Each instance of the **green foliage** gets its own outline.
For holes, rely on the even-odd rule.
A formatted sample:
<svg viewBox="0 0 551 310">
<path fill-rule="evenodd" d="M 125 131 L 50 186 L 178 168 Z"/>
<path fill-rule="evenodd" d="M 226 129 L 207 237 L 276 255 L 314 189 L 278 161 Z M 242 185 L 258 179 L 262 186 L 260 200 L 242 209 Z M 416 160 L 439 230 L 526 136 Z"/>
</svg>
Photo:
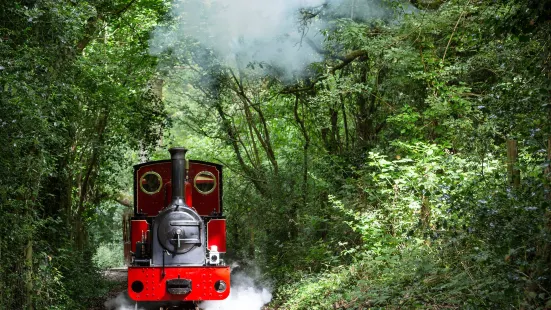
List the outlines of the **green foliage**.
<svg viewBox="0 0 551 310">
<path fill-rule="evenodd" d="M 550 40 L 549 1 L 513 0 L 487 2 L 455 1 L 409 1 L 415 8 L 392 0 L 385 9 L 395 13 L 379 20 L 340 19 L 326 21 L 332 26 L 322 33 L 326 41 L 320 49 L 326 60 L 310 65 L 307 78 L 282 82 L 281 72 L 267 64 L 231 68 L 193 42 L 178 55 L 166 55 L 168 99 L 175 111 L 177 134 L 187 131 L 181 141 L 194 145 L 205 140 L 199 154 L 226 164 L 225 204 L 229 222 L 229 237 L 232 256 L 254 261 L 278 284 L 276 305 L 284 309 L 445 308 L 511 308 L 542 309 L 549 305 L 551 250 L 548 245 L 550 233 L 548 139 L 550 135 L 549 104 Z M 508 182 L 506 140 L 517 140 L 520 158 L 510 167 L 519 169 L 523 180 L 517 188 Z M 184 64 L 192 69 L 184 73 L 168 68 L 173 64 Z M 210 55 L 205 61 L 196 55 Z M 321 12 L 317 19 L 329 18 Z"/>
<path fill-rule="evenodd" d="M 502 170 L 498 160 L 487 160 L 484 168 L 489 178 L 480 173 L 480 167 L 477 163 L 439 151 L 436 146 L 418 143 L 411 145 L 400 143 L 400 148 L 409 153 L 407 157 L 390 161 L 381 155 L 372 152 L 361 178 L 353 181 L 367 193 L 366 197 L 348 195 L 345 203 L 332 196 L 331 200 L 335 209 L 345 214 L 349 227 L 361 237 L 339 253 L 343 257 L 352 257 L 352 265 L 332 267 L 320 274 L 304 276 L 295 283 L 285 285 L 279 291 L 280 309 L 312 309 L 373 307 L 378 308 L 439 308 L 443 307 L 466 308 L 512 308 L 519 304 L 519 298 L 524 298 L 523 306 L 542 304 L 550 298 L 546 293 L 522 292 L 522 288 L 528 285 L 546 287 L 546 278 L 535 279 L 527 275 L 526 267 L 532 271 L 539 263 L 534 260 L 535 248 L 530 249 L 530 244 L 536 244 L 542 236 L 540 230 L 519 231 L 519 227 L 542 227 L 545 208 L 529 207 L 541 203 L 541 197 L 534 198 L 534 187 L 526 192 L 514 192 L 492 175 Z M 424 204 L 430 205 L 429 218 L 423 218 Z"/>
<path fill-rule="evenodd" d="M 124 259 L 123 255 L 124 251 L 122 243 L 111 243 L 109 244 L 103 244 L 98 247 L 97 252 L 94 257 L 94 263 L 98 268 L 103 269 L 119 267 L 124 266 Z"/>
<path fill-rule="evenodd" d="M 4 146 L 0 149 L 0 162 L 5 170 L 0 182 L 0 208 L 2 212 L 0 246 L 0 309 L 31 308 L 42 309 L 85 308 L 87 299 L 105 293 L 99 273 L 92 261 L 96 246 L 106 237 L 94 232 L 106 227 L 98 224 L 104 219 L 112 217 L 112 205 L 104 202 L 117 198 L 129 180 L 119 178 L 131 163 L 130 154 L 141 150 L 146 152 L 155 146 L 166 124 L 164 106 L 153 89 L 156 59 L 148 55 L 148 37 L 151 30 L 166 12 L 165 2 L 158 0 L 126 1 L 81 1 L 73 2 L 43 0 L 39 1 L 13 1 L 3 4 L 0 18 L 0 140 Z"/>
<path fill-rule="evenodd" d="M 121 208 L 114 201 L 131 187 L 130 166 L 141 159 L 165 157 L 167 145 L 191 145 L 190 158 L 218 161 L 225 165 L 224 203 L 228 221 L 230 258 L 247 260 L 263 268 L 264 276 L 277 281 L 277 305 L 285 309 L 370 308 L 505 308 L 542 309 L 550 306 L 550 232 L 548 139 L 550 135 L 550 1 L 520 0 L 478 1 L 379 1 L 383 19 L 336 19 L 320 10 L 319 14 L 331 27 L 323 31 L 324 45 L 317 47 L 326 59 L 309 67 L 307 77 L 284 78 L 281 69 L 261 62 L 232 67 L 188 38 L 174 45 L 184 52 L 151 57 L 148 53 L 150 32 L 159 23 L 170 27 L 173 21 L 166 20 L 167 0 L 111 1 L 18 1 L 5 4 L 0 15 L 0 124 L 0 163 L 4 169 L 0 184 L 0 308 L 84 308 L 79 301 L 103 294 L 107 288 L 100 280 L 99 269 L 121 264 L 119 227 Z M 519 159 L 509 167 L 521 170 L 521 185 L 512 187 L 507 178 L 506 140 L 518 140 Z M 175 128 L 165 136 L 164 129 L 171 124 Z"/>
<path fill-rule="evenodd" d="M 81 307 L 86 306 L 88 302 L 99 296 L 105 296 L 108 291 L 108 286 L 101 277 L 100 270 L 94 264 L 92 258 L 94 249 L 88 249 L 80 251 L 71 248 L 60 251 L 54 264 L 62 272 L 64 279 L 63 284 L 69 298 L 66 307 Z"/>
</svg>

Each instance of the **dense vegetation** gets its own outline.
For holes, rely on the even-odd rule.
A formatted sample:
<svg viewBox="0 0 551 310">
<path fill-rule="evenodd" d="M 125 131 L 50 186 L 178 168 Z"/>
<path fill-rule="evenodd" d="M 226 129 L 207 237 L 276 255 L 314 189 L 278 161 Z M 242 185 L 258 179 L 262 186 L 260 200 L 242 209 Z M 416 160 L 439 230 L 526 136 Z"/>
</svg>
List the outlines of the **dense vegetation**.
<svg viewBox="0 0 551 310">
<path fill-rule="evenodd" d="M 106 293 L 91 259 L 99 242 L 110 237 L 98 233 L 98 229 L 108 225 L 119 191 L 128 187 L 118 176 L 135 161 L 128 157 L 131 151 L 146 151 L 155 146 L 162 129 L 166 125 L 164 107 L 154 90 L 156 59 L 147 54 L 147 41 L 151 30 L 167 9 L 162 1 L 85 1 L 2 1 L 0 14 L 0 159 L 3 174 L 0 180 L 0 206 L 2 215 L 0 233 L 0 309 L 36 308 L 45 309 L 85 307 L 87 299 Z"/>
<path fill-rule="evenodd" d="M 167 70 L 167 102 L 179 108 L 182 125 L 195 133 L 185 140 L 190 145 L 204 145 L 203 155 L 224 162 L 231 172 L 226 197 L 234 257 L 252 259 L 274 283 L 277 300 L 272 305 L 286 309 L 385 308 L 542 308 L 551 306 L 548 170 L 550 124 L 550 3 L 538 1 L 444 1 L 414 8 L 393 2 L 379 2 L 388 12 L 376 19 L 335 18 L 322 10 L 303 11 L 303 26 L 316 18 L 326 19 L 331 26 L 324 34 L 324 44 L 316 47 L 326 60 L 311 65 L 305 75 L 290 79 L 268 63 L 250 63 L 245 66 L 222 66 L 214 57 L 206 62 L 189 42 L 185 53 L 173 53 L 167 66 L 183 66 L 189 70 Z"/>
<path fill-rule="evenodd" d="M 0 16 L 0 157 L 4 174 L 0 181 L 0 204 L 3 216 L 0 228 L 0 308 L 49 308 L 84 307 L 76 302 L 103 293 L 92 259 L 100 244 L 111 244 L 115 237 L 109 234 L 119 202 L 128 204 L 120 193 L 128 190 L 129 165 L 143 159 L 166 157 L 166 146 L 183 144 L 191 148 L 190 157 L 221 162 L 226 166 L 225 203 L 229 225 L 230 258 L 258 267 L 276 290 L 272 308 L 290 309 L 441 308 L 543 309 L 551 307 L 551 196 L 549 180 L 551 151 L 551 1 L 520 0 L 373 1 L 384 13 L 369 19 L 353 12 L 358 1 L 341 1 L 351 16 L 332 15 L 329 5 L 301 10 L 300 28 L 306 29 L 316 20 L 323 19 L 330 27 L 322 32 L 322 45 L 308 41 L 324 59 L 309 65 L 305 72 L 291 76 L 275 65 L 263 62 L 233 65 L 187 36 L 169 50 L 149 56 L 150 33 L 158 25 L 170 28 L 178 21 L 169 13 L 170 3 L 161 0 L 95 1 L 18 1 L 3 4 Z M 102 267 L 111 264 L 100 259 Z"/>
</svg>

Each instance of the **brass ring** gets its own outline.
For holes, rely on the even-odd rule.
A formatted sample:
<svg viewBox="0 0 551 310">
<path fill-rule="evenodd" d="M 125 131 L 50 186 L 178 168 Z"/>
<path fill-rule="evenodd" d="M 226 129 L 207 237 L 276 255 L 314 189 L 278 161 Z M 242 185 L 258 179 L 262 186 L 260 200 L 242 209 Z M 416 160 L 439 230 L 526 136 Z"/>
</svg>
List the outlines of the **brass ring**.
<svg viewBox="0 0 551 310">
<path fill-rule="evenodd" d="M 142 175 L 142 176 L 140 179 L 140 187 L 143 192 L 147 194 L 152 195 L 158 193 L 161 189 L 163 184 L 162 179 L 162 178 L 157 172 L 153 171 L 149 171 Z M 142 182 L 147 175 L 154 175 L 158 178 L 159 182 L 159 184 L 158 188 L 154 191 L 147 191 L 143 186 L 143 182 Z"/>
<path fill-rule="evenodd" d="M 198 173 L 197 173 L 195 177 L 194 176 L 194 181 L 193 181 L 195 189 L 200 193 L 204 195 L 207 195 L 213 192 L 216 187 L 217 183 L 217 181 L 216 177 L 212 172 L 208 171 L 202 171 Z M 197 186 L 197 179 L 201 174 L 205 174 L 211 176 L 214 180 L 214 184 L 212 188 L 208 191 L 204 191 L 200 190 Z"/>
</svg>

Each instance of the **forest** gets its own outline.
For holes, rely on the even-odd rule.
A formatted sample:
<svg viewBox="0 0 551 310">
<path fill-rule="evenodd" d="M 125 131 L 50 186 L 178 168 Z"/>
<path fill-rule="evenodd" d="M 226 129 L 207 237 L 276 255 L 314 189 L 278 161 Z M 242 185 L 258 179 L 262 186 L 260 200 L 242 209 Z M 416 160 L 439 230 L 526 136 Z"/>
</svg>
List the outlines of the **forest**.
<svg viewBox="0 0 551 310">
<path fill-rule="evenodd" d="M 0 309 L 89 309 L 112 289 L 113 284 L 102 277 L 102 270 L 123 265 L 121 214 L 132 205 L 132 166 L 148 160 L 167 159 L 169 146 L 187 146 L 190 158 L 224 164 L 224 202 L 228 225 L 228 260 L 253 273 L 257 284 L 269 288 L 274 298 L 264 309 L 551 309 L 551 0 L 294 0 L 268 1 L 240 0 L 4 0 L 0 2 L 0 227 Z"/>
</svg>

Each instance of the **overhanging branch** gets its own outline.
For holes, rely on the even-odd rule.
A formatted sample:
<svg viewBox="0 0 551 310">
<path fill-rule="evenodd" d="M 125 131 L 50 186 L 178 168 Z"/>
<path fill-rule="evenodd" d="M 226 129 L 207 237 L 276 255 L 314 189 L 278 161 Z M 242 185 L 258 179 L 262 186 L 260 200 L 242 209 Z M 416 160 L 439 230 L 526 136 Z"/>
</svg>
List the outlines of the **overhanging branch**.
<svg viewBox="0 0 551 310">
<path fill-rule="evenodd" d="M 341 63 L 331 68 L 330 74 L 335 74 L 335 72 L 344 68 L 351 63 L 357 59 L 368 59 L 368 52 L 364 50 L 355 50 L 346 55 L 341 57 L 337 57 L 337 59 L 341 60 Z M 327 74 L 323 74 L 316 77 L 308 82 L 306 86 L 301 87 L 297 85 L 286 87 L 280 92 L 283 94 L 295 94 L 301 92 L 312 90 L 317 83 L 327 78 Z"/>
</svg>

